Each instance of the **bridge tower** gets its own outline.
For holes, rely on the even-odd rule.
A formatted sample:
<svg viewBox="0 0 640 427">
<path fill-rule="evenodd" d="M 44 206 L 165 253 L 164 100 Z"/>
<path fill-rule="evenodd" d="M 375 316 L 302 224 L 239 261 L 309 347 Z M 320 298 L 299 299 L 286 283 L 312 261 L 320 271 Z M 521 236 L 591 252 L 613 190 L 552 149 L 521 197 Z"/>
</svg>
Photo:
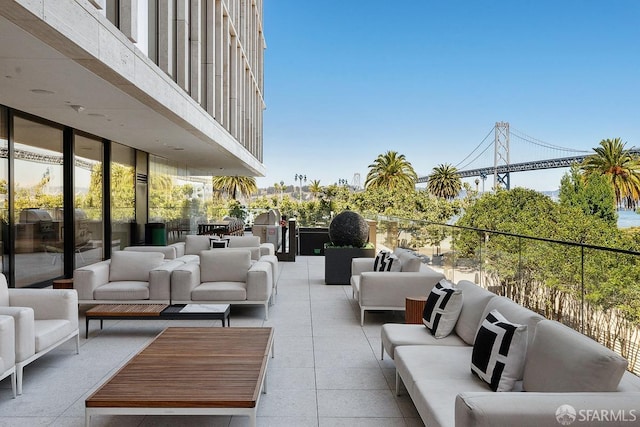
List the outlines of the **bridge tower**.
<svg viewBox="0 0 640 427">
<path fill-rule="evenodd" d="M 498 168 L 503 165 L 510 165 L 509 146 L 509 138 L 510 140 L 509 126 L 509 122 L 496 122 L 495 126 L 494 149 L 494 188 L 496 189 L 501 185 L 508 190 L 510 189 L 510 179 L 509 172 L 498 173 Z"/>
<path fill-rule="evenodd" d="M 355 191 L 356 190 L 360 190 L 361 186 L 361 178 L 360 173 L 356 173 L 358 172 L 354 173 L 352 180 L 352 184 L 351 184 Z"/>
</svg>

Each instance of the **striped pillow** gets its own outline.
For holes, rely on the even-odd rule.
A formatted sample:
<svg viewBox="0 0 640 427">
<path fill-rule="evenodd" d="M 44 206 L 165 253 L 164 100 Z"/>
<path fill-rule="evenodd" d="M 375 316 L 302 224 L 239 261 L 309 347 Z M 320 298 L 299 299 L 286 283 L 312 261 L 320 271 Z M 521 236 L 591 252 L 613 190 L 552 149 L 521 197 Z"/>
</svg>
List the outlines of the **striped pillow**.
<svg viewBox="0 0 640 427">
<path fill-rule="evenodd" d="M 395 271 L 401 271 L 401 263 L 397 256 L 390 252 L 382 250 L 377 255 L 374 262 L 374 271 L 380 271 L 384 272 Z"/>
<path fill-rule="evenodd" d="M 496 310 L 492 310 L 482 323 L 476 335 L 472 354 L 471 369 L 479 378 L 488 383 L 493 391 L 512 391 L 517 380 L 522 379 L 527 345 L 527 326 L 511 323 Z"/>
<path fill-rule="evenodd" d="M 427 300 L 423 312 L 423 322 L 436 338 L 443 338 L 449 335 L 454 329 L 461 311 L 463 302 L 463 297 L 461 289 L 454 289 L 452 283 L 446 280 L 442 280 L 432 288 Z"/>
</svg>

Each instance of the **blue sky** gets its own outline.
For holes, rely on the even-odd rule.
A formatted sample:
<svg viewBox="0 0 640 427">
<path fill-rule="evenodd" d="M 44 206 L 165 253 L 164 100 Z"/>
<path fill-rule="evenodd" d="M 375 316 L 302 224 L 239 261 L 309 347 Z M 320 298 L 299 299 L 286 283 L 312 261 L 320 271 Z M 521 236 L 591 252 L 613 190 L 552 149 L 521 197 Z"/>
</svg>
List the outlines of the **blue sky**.
<svg viewBox="0 0 640 427">
<path fill-rule="evenodd" d="M 282 181 L 291 185 L 297 172 L 326 185 L 360 174 L 363 184 L 369 167 L 378 154 L 393 150 L 405 155 L 420 177 L 427 174 L 440 163 L 459 164 L 484 138 L 497 121 L 508 121 L 511 127 L 548 143 L 590 151 L 603 138 L 621 137 L 628 147 L 640 145 L 640 0 L 512 0 L 508 1 L 358 0 L 264 0 L 265 66 L 264 160 L 268 176 L 256 179 L 260 188 Z M 550 171 L 511 174 L 511 184 L 542 190 L 557 189 L 564 169 Z M 545 153 L 512 137 L 512 159 L 541 158 Z M 489 166 L 490 159 L 473 166 Z M 487 181 L 487 190 L 493 182 L 491 175 Z"/>
</svg>

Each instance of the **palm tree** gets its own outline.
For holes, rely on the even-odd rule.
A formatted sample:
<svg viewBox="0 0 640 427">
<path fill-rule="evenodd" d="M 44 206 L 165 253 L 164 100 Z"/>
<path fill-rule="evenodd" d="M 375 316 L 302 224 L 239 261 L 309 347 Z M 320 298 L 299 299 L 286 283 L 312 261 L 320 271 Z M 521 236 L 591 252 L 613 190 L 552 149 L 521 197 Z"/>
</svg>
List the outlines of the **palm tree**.
<svg viewBox="0 0 640 427">
<path fill-rule="evenodd" d="M 322 191 L 322 187 L 319 180 L 312 180 L 308 188 L 309 192 L 313 195 L 314 200 L 318 198 L 317 197 Z"/>
<path fill-rule="evenodd" d="M 373 163 L 368 166 L 370 168 L 365 181 L 365 189 L 388 188 L 393 190 L 408 189 L 414 189 L 417 176 L 410 162 L 406 160 L 405 156 L 394 151 L 389 151 L 384 154 L 380 154 Z"/>
<path fill-rule="evenodd" d="M 427 187 L 428 192 L 434 196 L 450 200 L 456 197 L 461 190 L 461 178 L 455 167 L 449 164 L 441 164 L 434 168 L 428 178 Z"/>
<path fill-rule="evenodd" d="M 236 201 L 238 194 L 246 196 L 249 196 L 257 191 L 257 185 L 254 177 L 242 176 L 214 176 L 212 179 L 212 184 L 214 189 L 226 194 Z"/>
<path fill-rule="evenodd" d="M 628 208 L 635 208 L 640 197 L 640 162 L 638 158 L 632 155 L 625 148 L 626 143 L 623 143 L 620 138 L 602 140 L 599 147 L 594 148 L 595 154 L 586 157 L 581 166 L 586 176 L 595 173 L 606 176 L 614 191 L 616 206 L 624 206 Z"/>
</svg>

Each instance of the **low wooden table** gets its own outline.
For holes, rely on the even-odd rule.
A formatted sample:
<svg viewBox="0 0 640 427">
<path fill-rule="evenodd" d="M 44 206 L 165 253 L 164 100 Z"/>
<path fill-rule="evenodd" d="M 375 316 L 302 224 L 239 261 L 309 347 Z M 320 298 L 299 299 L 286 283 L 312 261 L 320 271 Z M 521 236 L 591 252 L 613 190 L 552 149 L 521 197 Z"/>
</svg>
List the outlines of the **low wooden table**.
<svg viewBox="0 0 640 427">
<path fill-rule="evenodd" d="M 73 289 L 73 278 L 64 278 L 62 279 L 56 279 L 52 281 L 52 285 L 53 289 Z"/>
<path fill-rule="evenodd" d="M 230 326 L 230 304 L 178 304 L 174 305 L 158 304 L 101 304 L 86 311 L 85 315 L 86 319 L 86 331 L 85 338 L 88 338 L 89 325 L 89 321 L 93 319 L 100 320 L 100 330 L 103 326 L 103 320 L 127 320 L 132 319 L 139 320 L 143 319 L 154 320 L 221 320 L 224 328 L 226 319 L 227 326 Z"/>
<path fill-rule="evenodd" d="M 405 324 L 423 324 L 423 315 L 424 307 L 428 297 L 420 296 L 418 297 L 406 297 L 405 302 Z"/>
<path fill-rule="evenodd" d="M 92 415 L 241 415 L 250 417 L 249 425 L 255 427 L 257 410 L 261 391 L 266 393 L 266 375 L 269 353 L 273 354 L 273 328 L 194 328 L 169 327 L 162 332 L 85 401 L 85 424 L 89 427 Z"/>
</svg>

